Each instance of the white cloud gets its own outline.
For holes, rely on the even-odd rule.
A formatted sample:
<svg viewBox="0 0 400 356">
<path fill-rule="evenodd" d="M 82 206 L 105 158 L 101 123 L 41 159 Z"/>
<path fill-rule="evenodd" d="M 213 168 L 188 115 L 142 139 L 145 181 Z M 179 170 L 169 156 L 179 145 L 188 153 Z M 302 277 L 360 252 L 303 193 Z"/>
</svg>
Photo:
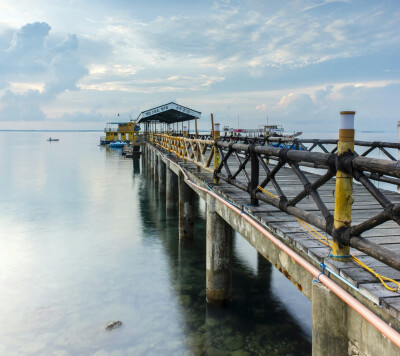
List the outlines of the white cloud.
<svg viewBox="0 0 400 356">
<path fill-rule="evenodd" d="M 343 110 L 356 110 L 356 130 L 372 130 L 380 122 L 380 130 L 394 130 L 399 119 L 397 115 L 400 110 L 400 104 L 397 99 L 400 94 L 400 82 L 387 83 L 383 87 L 381 82 L 367 82 L 364 86 L 359 83 L 340 83 L 336 85 L 329 84 L 322 86 L 298 88 L 290 90 L 283 89 L 279 90 L 222 94 L 217 97 L 205 95 L 198 97 L 190 97 L 186 99 L 194 105 L 203 107 L 203 114 L 202 128 L 208 128 L 207 112 L 213 112 L 222 125 L 236 126 L 238 116 L 243 127 L 253 128 L 266 123 L 267 115 L 270 124 L 281 124 L 289 131 L 335 130 L 338 126 L 339 112 Z"/>
<path fill-rule="evenodd" d="M 97 112 L 105 113 L 122 108 L 128 113 L 130 107 L 136 108 L 159 104 L 170 98 L 179 98 L 182 104 L 189 106 L 192 102 L 197 110 L 212 110 L 212 103 L 221 115 L 234 118 L 238 113 L 262 119 L 266 114 L 284 119 L 308 113 L 307 120 L 318 120 L 329 111 L 336 113 L 340 105 L 351 105 L 351 100 L 362 108 L 362 100 L 378 99 L 376 106 L 386 102 L 381 93 L 395 91 L 399 71 L 397 61 L 400 44 L 400 6 L 394 2 L 365 0 L 361 1 L 305 0 L 292 1 L 290 6 L 278 0 L 244 2 L 240 0 L 204 2 L 188 5 L 171 2 L 165 7 L 152 6 L 152 1 L 139 5 L 135 2 L 114 2 L 99 1 L 96 7 L 88 1 L 71 2 L 55 1 L 50 5 L 43 0 L 38 0 L 33 7 L 27 0 L 15 2 L 0 0 L 8 6 L 0 16 L 6 23 L 0 29 L 0 112 L 0 120 L 8 120 L 12 117 L 62 118 L 63 114 L 77 112 L 103 119 Z M 369 56 L 388 53 L 381 69 L 379 61 L 368 61 Z M 30 108 L 31 115 L 26 114 L 25 106 Z"/>
<path fill-rule="evenodd" d="M 45 116 L 40 106 L 54 99 L 58 94 L 68 90 L 77 90 L 76 82 L 87 73 L 86 68 L 81 64 L 76 54 L 79 40 L 73 34 L 62 40 L 54 39 L 50 37 L 50 26 L 46 23 L 37 23 L 28 24 L 15 31 L 8 48 L 0 52 L 0 73 L 4 79 L 3 87 L 7 89 L 0 98 L 0 120 L 6 121 L 11 120 L 43 120 Z"/>
</svg>

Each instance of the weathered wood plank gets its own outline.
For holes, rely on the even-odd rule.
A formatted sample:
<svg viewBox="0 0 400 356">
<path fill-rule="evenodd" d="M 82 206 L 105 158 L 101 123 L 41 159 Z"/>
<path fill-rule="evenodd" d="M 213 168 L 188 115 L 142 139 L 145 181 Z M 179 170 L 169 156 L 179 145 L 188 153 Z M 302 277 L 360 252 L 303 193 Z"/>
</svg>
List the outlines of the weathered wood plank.
<svg viewBox="0 0 400 356">
<path fill-rule="evenodd" d="M 378 305 L 382 305 L 382 302 L 384 298 L 391 297 L 396 297 L 399 295 L 395 292 L 390 291 L 384 287 L 381 283 L 364 283 L 359 285 L 359 289 L 360 293 L 364 295 L 369 299 Z"/>
<path fill-rule="evenodd" d="M 356 267 L 348 268 L 342 268 L 340 271 L 340 275 L 353 284 L 358 287 L 360 284 L 367 283 L 380 283 L 378 278 L 360 266 Z M 374 268 L 375 272 L 380 274 L 384 276 L 395 280 L 400 281 L 400 272 L 395 270 L 388 266 L 379 266 Z"/>
<path fill-rule="evenodd" d="M 389 313 L 398 319 L 400 319 L 400 295 L 396 296 L 398 297 L 385 297 L 381 299 L 382 305 L 383 308 L 389 311 Z"/>
</svg>

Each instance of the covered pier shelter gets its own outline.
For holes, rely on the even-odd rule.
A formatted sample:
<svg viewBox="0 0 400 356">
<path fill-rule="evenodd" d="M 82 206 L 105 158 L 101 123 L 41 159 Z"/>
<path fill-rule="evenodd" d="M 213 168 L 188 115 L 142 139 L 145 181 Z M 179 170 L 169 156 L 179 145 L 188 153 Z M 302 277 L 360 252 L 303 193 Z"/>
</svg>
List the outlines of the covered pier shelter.
<svg viewBox="0 0 400 356">
<path fill-rule="evenodd" d="M 139 124 L 143 123 L 145 132 L 162 132 L 174 135 L 184 135 L 190 133 L 190 121 L 194 119 L 197 124 L 197 119 L 201 118 L 201 112 L 200 112 L 172 102 L 141 112 L 137 120 Z"/>
</svg>

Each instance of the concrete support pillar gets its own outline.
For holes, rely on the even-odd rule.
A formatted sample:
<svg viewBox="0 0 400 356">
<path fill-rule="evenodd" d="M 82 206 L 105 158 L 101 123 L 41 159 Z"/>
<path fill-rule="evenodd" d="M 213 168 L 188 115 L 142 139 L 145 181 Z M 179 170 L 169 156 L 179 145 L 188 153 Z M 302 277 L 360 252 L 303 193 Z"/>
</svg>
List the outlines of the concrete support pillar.
<svg viewBox="0 0 400 356">
<path fill-rule="evenodd" d="M 207 302 L 211 304 L 223 305 L 229 303 L 231 298 L 232 272 L 232 227 L 221 218 L 217 213 L 215 209 L 215 198 L 208 194 L 207 199 L 206 244 L 206 294 Z"/>
<path fill-rule="evenodd" d="M 157 182 L 158 182 L 158 156 L 155 150 L 153 150 L 154 156 L 154 162 L 153 160 L 154 164 L 153 169 L 154 181 Z"/>
<path fill-rule="evenodd" d="M 142 165 L 143 169 L 147 164 L 146 153 L 146 146 L 141 146 L 141 153 L 142 151 L 141 157 L 142 161 Z"/>
<path fill-rule="evenodd" d="M 347 309 L 345 303 L 326 287 L 321 283 L 313 283 L 312 288 L 312 355 L 317 356 L 322 355 L 327 356 L 348 355 L 349 341 L 347 337 Z"/>
<path fill-rule="evenodd" d="M 183 174 L 180 171 L 178 179 L 179 201 L 179 239 L 183 240 L 194 239 L 194 203 L 195 197 L 194 192 L 188 185 L 184 180 Z"/>
<path fill-rule="evenodd" d="M 158 173 L 159 187 L 159 191 L 161 194 L 165 193 L 166 189 L 166 165 L 163 160 L 159 157 L 158 162 Z"/>
<path fill-rule="evenodd" d="M 166 208 L 168 209 L 172 209 L 176 207 L 177 205 L 178 199 L 178 177 L 168 166 L 166 169 Z"/>
<path fill-rule="evenodd" d="M 147 148 L 148 152 L 148 156 L 147 154 L 149 164 L 148 167 L 150 174 L 153 166 L 153 152 L 151 148 L 149 147 Z"/>
</svg>

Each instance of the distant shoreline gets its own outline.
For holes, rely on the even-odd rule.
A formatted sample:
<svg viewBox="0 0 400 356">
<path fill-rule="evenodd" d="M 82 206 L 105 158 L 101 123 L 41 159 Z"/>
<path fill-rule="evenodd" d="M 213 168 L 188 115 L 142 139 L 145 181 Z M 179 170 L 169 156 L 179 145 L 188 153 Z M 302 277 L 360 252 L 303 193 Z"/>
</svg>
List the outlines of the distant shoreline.
<svg viewBox="0 0 400 356">
<path fill-rule="evenodd" d="M 8 129 L 0 129 L 0 132 L 104 132 L 104 130 L 56 130 L 58 129 L 50 130 L 46 129 L 40 130 L 34 130 Z M 391 131 L 378 130 L 374 131 L 375 130 L 360 130 L 357 132 L 366 133 L 387 133 Z M 309 132 L 333 133 L 338 132 L 334 130 L 313 130 Z M 211 130 L 197 130 L 200 132 L 208 132 Z M 191 132 L 193 131 L 192 129 Z"/>
</svg>

